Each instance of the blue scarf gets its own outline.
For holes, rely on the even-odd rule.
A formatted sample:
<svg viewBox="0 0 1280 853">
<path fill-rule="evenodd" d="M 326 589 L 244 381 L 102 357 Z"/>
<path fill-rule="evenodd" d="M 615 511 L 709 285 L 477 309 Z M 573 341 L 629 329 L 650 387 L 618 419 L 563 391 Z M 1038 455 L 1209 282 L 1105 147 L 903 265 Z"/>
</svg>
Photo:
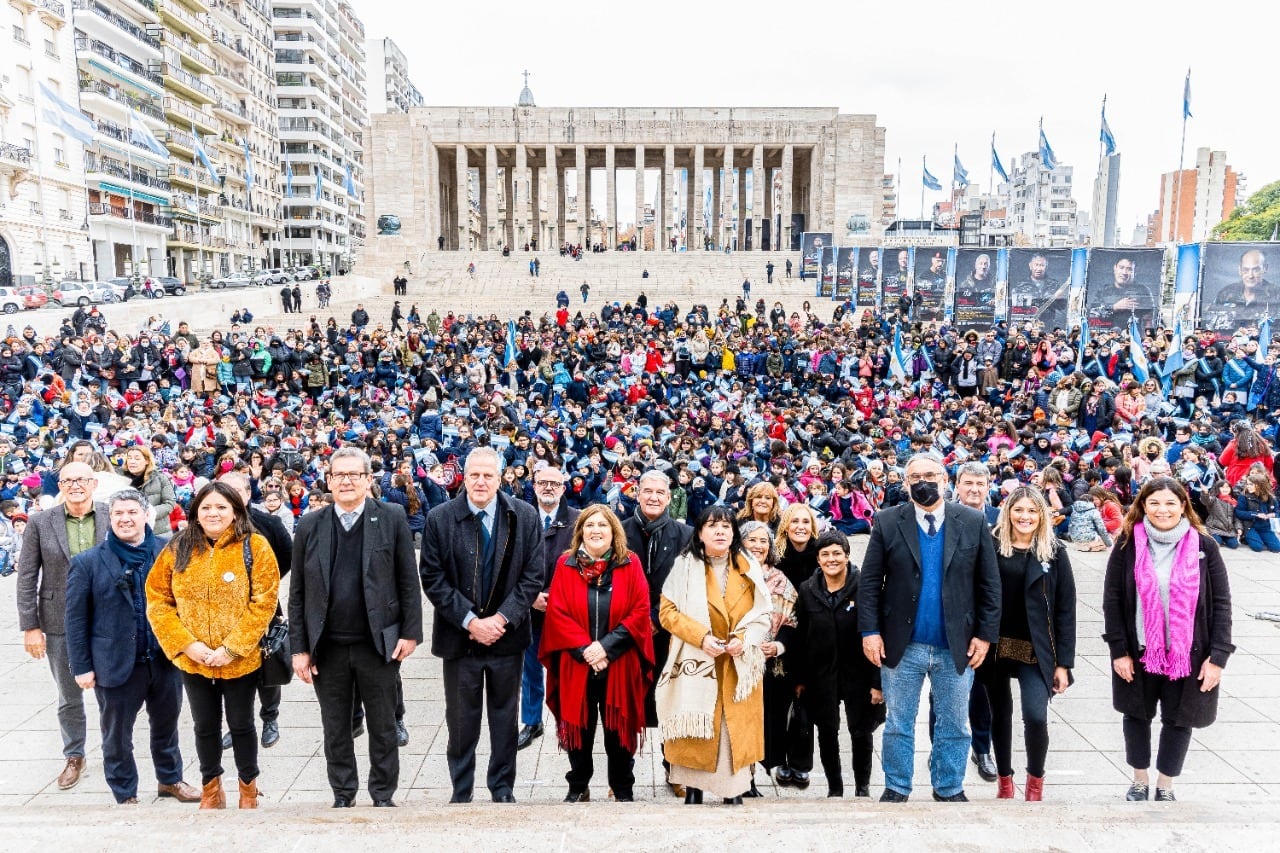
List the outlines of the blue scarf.
<svg viewBox="0 0 1280 853">
<path fill-rule="evenodd" d="M 155 542 L 155 538 L 149 525 L 144 538 L 139 545 L 131 545 L 118 538 L 113 531 L 109 531 L 106 541 L 107 546 L 119 560 L 124 568 L 124 573 L 117 581 L 117 587 L 128 592 L 133 605 L 136 627 L 136 660 L 143 661 L 159 655 L 159 647 L 147 621 L 145 587 L 146 575 L 151 566 Z"/>
</svg>

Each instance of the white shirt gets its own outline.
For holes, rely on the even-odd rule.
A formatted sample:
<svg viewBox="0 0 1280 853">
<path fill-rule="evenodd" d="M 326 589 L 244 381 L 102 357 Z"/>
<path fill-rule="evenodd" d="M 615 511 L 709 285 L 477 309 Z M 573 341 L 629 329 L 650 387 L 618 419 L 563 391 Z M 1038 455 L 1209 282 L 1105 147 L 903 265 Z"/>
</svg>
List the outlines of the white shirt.
<svg viewBox="0 0 1280 853">
<path fill-rule="evenodd" d="M 936 509 L 929 511 L 924 510 L 917 504 L 913 503 L 917 522 L 920 529 L 927 533 L 929 525 L 925 515 L 932 515 L 934 520 L 935 531 L 940 532 L 942 528 L 945 514 L 945 503 L 940 504 Z"/>
</svg>

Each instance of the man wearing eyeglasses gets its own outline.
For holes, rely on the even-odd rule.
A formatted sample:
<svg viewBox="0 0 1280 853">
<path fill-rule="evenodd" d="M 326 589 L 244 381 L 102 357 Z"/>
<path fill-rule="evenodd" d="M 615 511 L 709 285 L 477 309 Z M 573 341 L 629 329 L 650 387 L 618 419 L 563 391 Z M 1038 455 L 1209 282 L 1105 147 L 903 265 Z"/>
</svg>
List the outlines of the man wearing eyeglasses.
<svg viewBox="0 0 1280 853">
<path fill-rule="evenodd" d="M 541 461 L 533 474 L 533 484 L 543 540 L 544 588 L 532 605 L 531 622 L 533 642 L 525 652 L 521 684 L 521 727 L 517 740 L 517 750 L 522 750 L 543 734 L 544 672 L 537 655 L 552 575 L 557 560 L 570 546 L 573 532 L 580 510 L 571 507 L 563 500 L 566 478 L 562 470 Z"/>
<path fill-rule="evenodd" d="M 875 519 L 859 585 L 859 623 L 865 656 L 880 668 L 887 714 L 882 750 L 885 785 L 881 802 L 906 802 L 912 790 L 915 722 L 925 677 L 929 678 L 937 720 L 929 764 L 934 799 L 943 802 L 968 802 L 962 787 L 971 740 L 968 728 L 968 705 L 974 670 L 983 662 L 990 644 L 999 638 L 1001 589 L 993 541 L 982 514 L 966 505 L 945 501 L 949 479 L 940 456 L 928 451 L 911 456 L 904 471 L 911 502 L 879 513 Z"/>
<path fill-rule="evenodd" d="M 85 463 L 71 462 L 61 468 L 58 481 L 59 490 L 65 497 L 64 504 L 30 515 L 19 559 L 17 589 L 19 627 L 24 633 L 24 649 L 35 659 L 47 658 L 58 689 L 58 717 L 66 765 L 57 779 L 57 786 L 64 791 L 79 783 L 85 765 L 86 721 L 82 690 L 77 684 L 69 666 L 65 627 L 66 593 L 70 559 L 103 542 L 110 527 L 108 508 L 103 504 L 96 504 L 92 497 L 97 481 L 92 469 Z"/>
</svg>

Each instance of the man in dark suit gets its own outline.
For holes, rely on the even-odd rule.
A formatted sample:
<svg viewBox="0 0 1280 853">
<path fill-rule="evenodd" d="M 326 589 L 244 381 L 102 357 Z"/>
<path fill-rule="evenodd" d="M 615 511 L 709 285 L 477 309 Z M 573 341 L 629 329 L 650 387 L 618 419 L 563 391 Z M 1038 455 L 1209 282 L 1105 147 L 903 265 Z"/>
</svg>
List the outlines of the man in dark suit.
<svg viewBox="0 0 1280 853">
<path fill-rule="evenodd" d="M 545 463 L 538 463 L 543 466 L 536 469 L 533 478 L 539 522 L 542 530 L 544 578 L 542 590 L 532 605 L 531 621 L 532 641 L 524 656 L 521 683 L 521 727 L 517 740 L 517 750 L 522 750 L 543 734 L 543 704 L 545 696 L 544 671 L 538 659 L 538 650 L 549 588 L 558 558 L 571 546 L 574 528 L 581 511 L 570 507 L 563 500 L 566 479 L 563 471 Z"/>
<path fill-rule="evenodd" d="M 281 579 L 288 574 L 292 563 L 292 540 L 282 521 L 276 516 L 251 505 L 251 492 L 249 477 L 244 472 L 232 471 L 219 478 L 238 491 L 247 508 L 253 526 L 268 542 L 280 568 Z M 278 719 L 281 699 L 281 687 L 277 685 L 258 685 L 260 708 L 259 716 L 262 722 L 261 744 L 263 748 L 270 748 L 279 741 Z M 232 740 L 229 732 L 224 735 L 223 748 L 232 749 Z"/>
<path fill-rule="evenodd" d="M 530 610 L 544 587 L 543 539 L 537 511 L 526 502 L 499 493 L 499 457 L 494 449 L 479 446 L 468 454 L 464 470 L 464 494 L 432 510 L 428 515 L 420 563 L 423 590 L 435 609 L 431 652 L 442 659 L 448 733 L 447 757 L 453 788 L 452 803 L 470 802 L 473 797 L 476 749 L 482 714 L 487 705 L 491 752 L 486 782 L 494 802 L 514 803 L 518 708 L 523 657 L 532 640 Z"/>
<path fill-rule="evenodd" d="M 969 695 L 975 669 L 983 662 L 990 644 L 998 639 L 1001 600 L 1000 583 L 993 541 L 983 516 L 971 508 L 944 499 L 949 480 L 941 458 L 928 452 L 915 454 L 908 462 L 904 474 L 912 502 L 878 513 L 871 533 L 859 586 L 859 625 L 865 654 L 872 663 L 882 667 L 882 683 L 888 715 L 881 752 L 886 781 L 881 802 L 905 802 L 911 793 L 914 755 L 914 728 L 923 681 L 929 679 L 937 721 L 929 767 L 935 800 L 964 803 L 963 780 L 971 740 L 967 725 Z"/>
<path fill-rule="evenodd" d="M 422 639 L 422 607 L 414 569 L 413 540 L 402 507 L 369 498 L 372 479 L 370 458 L 358 448 L 342 447 L 330 457 L 328 483 L 335 499 L 332 509 L 304 515 L 295 533 L 289 604 L 290 641 L 295 672 L 304 683 L 314 684 L 321 711 L 325 752 L 335 808 L 352 807 L 359 783 L 351 724 L 355 689 L 357 685 L 366 709 L 370 765 L 368 788 L 376 807 L 391 807 L 398 784 L 399 758 L 394 712 L 400 663 L 411 654 Z"/>
<path fill-rule="evenodd" d="M 82 691 L 73 677 L 69 666 L 65 625 L 67 577 L 71 558 L 103 542 L 109 529 L 108 508 L 94 502 L 92 496 L 97 484 L 94 472 L 86 463 L 70 462 L 59 471 L 59 490 L 64 496 L 64 504 L 30 515 L 18 563 L 17 598 L 20 630 L 24 632 L 24 648 L 34 659 L 47 658 L 59 692 L 57 714 L 62 737 L 65 765 L 57 780 L 57 786 L 64 791 L 78 784 L 85 765 L 86 721 Z"/>
<path fill-rule="evenodd" d="M 668 513 L 671 497 L 669 476 L 663 471 L 651 469 L 642 473 L 637 483 L 637 510 L 622 522 L 629 550 L 638 555 L 649 583 L 655 662 L 659 674 L 666 663 L 671 635 L 659 625 L 658 611 L 662 588 L 676 558 L 685 549 L 693 534 L 692 527 L 670 517 Z M 646 698 L 646 725 L 656 728 L 658 720 L 652 685 Z M 664 758 L 664 767 L 670 767 Z"/>
<path fill-rule="evenodd" d="M 180 672 L 162 652 L 146 616 L 145 582 L 151 567 L 163 546 L 147 525 L 148 500 L 139 492 L 128 488 L 113 495 L 109 504 L 110 532 L 105 542 L 77 555 L 71 560 L 66 593 L 66 638 L 70 669 L 79 687 L 94 690 L 100 712 L 104 776 L 118 804 L 137 804 L 139 777 L 133 751 L 133 729 L 139 711 L 146 705 L 150 730 L 150 747 L 160 797 L 171 797 L 183 802 L 199 802 L 202 793 L 183 781 L 178 724 L 183 699 Z"/>
</svg>

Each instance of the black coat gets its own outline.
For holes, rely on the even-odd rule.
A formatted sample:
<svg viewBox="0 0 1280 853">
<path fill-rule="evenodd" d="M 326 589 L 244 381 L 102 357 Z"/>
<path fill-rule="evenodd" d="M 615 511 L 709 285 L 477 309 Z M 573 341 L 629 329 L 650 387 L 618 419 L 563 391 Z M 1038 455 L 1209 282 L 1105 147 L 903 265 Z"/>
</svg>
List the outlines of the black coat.
<svg viewBox="0 0 1280 853">
<path fill-rule="evenodd" d="M 428 513 L 421 552 L 420 569 L 422 588 L 435 609 L 431 653 L 448 661 L 481 652 L 499 656 L 520 654 L 533 642 L 529 616 L 533 602 L 544 589 L 543 533 L 537 511 L 527 503 L 500 492 L 494 498 L 498 503 L 494 529 L 496 585 L 488 609 L 480 601 L 481 593 L 475 589 L 476 568 L 481 557 L 480 521 L 471 513 L 465 492 Z M 470 612 L 482 617 L 500 612 L 507 621 L 505 634 L 493 645 L 485 647 L 476 644 L 462 624 Z"/>
<path fill-rule="evenodd" d="M 799 660 L 796 682 L 805 686 L 804 700 L 813 708 L 826 707 L 847 698 L 854 700 L 854 707 L 863 716 L 857 723 L 872 728 L 884 720 L 884 705 L 871 705 L 870 689 L 881 689 L 880 669 L 869 661 L 862 651 L 858 620 L 857 596 L 860 572 L 855 568 L 850 568 L 845 585 L 833 608 L 827 592 L 825 576 L 819 570 L 799 586 L 796 607 L 797 628 L 795 649 L 788 649 L 788 660 Z"/>
<path fill-rule="evenodd" d="M 646 537 L 641 523 L 632 514 L 622 521 L 629 550 L 638 555 L 649 585 L 651 604 L 651 619 L 656 633 L 667 633 L 660 628 L 658 617 L 658 607 L 663 586 L 676 558 L 686 547 L 693 535 L 693 528 L 681 522 L 671 518 L 656 535 L 650 538 Z M 666 661 L 658 660 L 658 666 Z"/>
<path fill-rule="evenodd" d="M 1191 652 L 1191 676 L 1182 680 L 1182 693 L 1174 725 L 1201 728 L 1215 721 L 1220 688 L 1205 693 L 1200 690 L 1199 672 L 1206 658 L 1222 668 L 1236 648 L 1232 643 L 1232 613 L 1228 574 L 1217 543 L 1209 535 L 1199 534 L 1200 589 L 1196 607 Z M 1146 708 L 1143 685 L 1145 676 L 1138 664 L 1140 658 L 1136 627 L 1137 594 L 1134 573 L 1136 550 L 1134 540 L 1130 537 L 1113 549 L 1106 570 L 1103 592 L 1104 640 L 1109 645 L 1112 661 L 1127 656 L 1134 660 L 1135 669 L 1133 682 L 1125 682 L 1112 670 L 1113 708 L 1120 713 L 1147 720 L 1153 719 L 1152 709 Z"/>
<path fill-rule="evenodd" d="M 421 642 L 423 638 L 422 605 L 414 572 L 413 538 L 401 507 L 367 498 L 363 510 L 363 586 L 374 649 L 388 661 L 399 639 L 410 639 Z M 323 633 L 328 612 L 333 555 L 333 526 L 337 507 L 304 515 L 298 525 L 293 543 L 289 606 L 290 647 L 294 653 L 314 653 Z"/>
<path fill-rule="evenodd" d="M 1059 666 L 1070 670 L 1074 669 L 1076 638 L 1076 590 L 1073 572 L 1065 545 L 1059 541 L 1053 559 L 1042 563 L 1028 554 L 1025 558 L 1024 600 L 1030 637 L 1039 669 L 1052 696 L 1054 669 Z M 995 664 L 994 648 L 986 659 L 988 664 Z M 1016 553 L 1009 559 L 1024 559 Z"/>
<path fill-rule="evenodd" d="M 574 528 L 581 511 L 570 507 L 562 500 L 549 527 L 541 531 L 542 538 L 544 578 L 541 592 L 549 592 L 553 575 L 559 558 L 566 553 L 572 542 Z M 535 630 L 540 630 L 544 617 L 544 612 L 533 610 L 532 617 Z M 540 522 L 541 516 L 541 509 L 535 506 Z"/>
<path fill-rule="evenodd" d="M 881 511 L 876 518 L 862 567 L 858 597 L 860 603 L 859 632 L 880 632 L 884 645 L 884 666 L 896 667 L 910 641 L 922 582 L 920 545 L 914 502 Z M 1001 587 L 993 540 L 982 513 L 951 501 L 944 505 L 944 573 L 942 593 L 945 634 L 958 674 L 967 666 L 969 642 L 975 637 L 993 643 L 998 640 L 1001 603 Z"/>
<path fill-rule="evenodd" d="M 265 538 L 270 546 L 280 568 L 280 574 L 282 578 L 287 575 L 292 566 L 292 554 L 293 542 L 283 523 L 277 516 L 253 507 L 249 507 L 249 514 L 251 522 L 255 530 Z"/>
</svg>

